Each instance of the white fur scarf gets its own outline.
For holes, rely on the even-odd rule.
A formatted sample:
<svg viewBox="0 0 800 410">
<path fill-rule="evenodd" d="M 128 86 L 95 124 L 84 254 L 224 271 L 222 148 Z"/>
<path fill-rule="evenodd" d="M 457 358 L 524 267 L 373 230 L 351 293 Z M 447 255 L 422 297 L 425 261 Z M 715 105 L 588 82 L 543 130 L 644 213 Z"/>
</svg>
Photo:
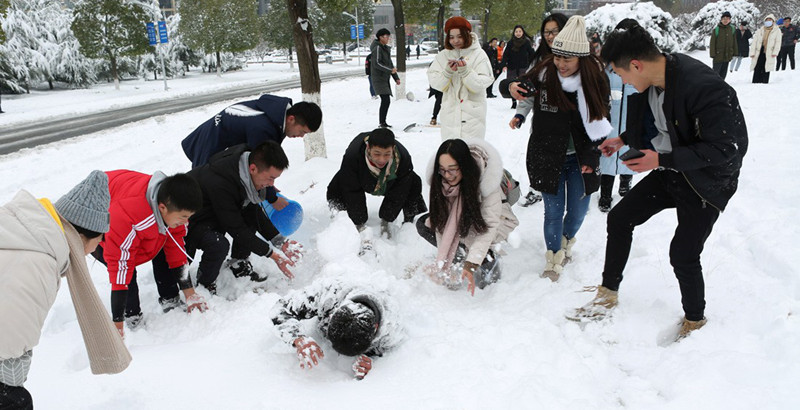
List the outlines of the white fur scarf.
<svg viewBox="0 0 800 410">
<path fill-rule="evenodd" d="M 607 137 L 613 128 L 607 119 L 591 121 L 589 119 L 588 107 L 583 89 L 581 85 L 581 76 L 577 72 L 575 75 L 565 78 L 558 75 L 562 88 L 566 92 L 577 92 L 577 96 L 579 112 L 582 119 L 585 130 L 587 134 L 592 141 L 597 141 Z"/>
</svg>

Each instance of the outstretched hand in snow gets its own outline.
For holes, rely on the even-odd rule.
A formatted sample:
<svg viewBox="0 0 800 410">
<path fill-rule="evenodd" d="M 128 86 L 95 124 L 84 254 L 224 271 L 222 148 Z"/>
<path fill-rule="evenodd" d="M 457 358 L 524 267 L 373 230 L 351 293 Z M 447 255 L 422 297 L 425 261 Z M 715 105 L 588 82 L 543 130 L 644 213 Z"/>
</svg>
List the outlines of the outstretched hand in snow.
<svg viewBox="0 0 800 410">
<path fill-rule="evenodd" d="M 356 379 L 361 380 L 365 377 L 372 368 L 372 359 L 367 356 L 362 354 L 358 357 L 354 363 L 352 368 Z"/>
<path fill-rule="evenodd" d="M 294 278 L 294 275 L 288 267 L 296 265 L 293 260 L 285 258 L 277 252 L 273 252 L 270 257 L 276 264 L 283 274 L 290 280 Z"/>
<path fill-rule="evenodd" d="M 293 262 L 297 262 L 302 258 L 303 254 L 304 248 L 301 244 L 296 241 L 292 240 L 286 240 L 281 246 L 281 250 L 287 258 L 288 258 Z"/>
<path fill-rule="evenodd" d="M 300 367 L 306 369 L 310 369 L 319 364 L 319 359 L 324 357 L 322 350 L 313 338 L 309 337 L 299 337 L 292 343 L 296 347 L 298 360 L 300 361 Z"/>
</svg>

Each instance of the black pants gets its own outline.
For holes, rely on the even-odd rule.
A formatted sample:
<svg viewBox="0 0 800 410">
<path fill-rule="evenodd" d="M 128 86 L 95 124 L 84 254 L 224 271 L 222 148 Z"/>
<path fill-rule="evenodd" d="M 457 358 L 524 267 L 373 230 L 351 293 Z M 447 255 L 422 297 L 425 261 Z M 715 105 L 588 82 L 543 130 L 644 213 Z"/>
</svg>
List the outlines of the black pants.
<svg viewBox="0 0 800 410">
<path fill-rule="evenodd" d="M 678 279 L 682 297 L 682 303 L 686 318 L 693 321 L 701 320 L 704 316 L 704 283 L 700 258 L 706 240 L 710 234 L 719 214 L 717 209 L 704 203 L 689 184 L 681 173 L 655 170 L 640 181 L 630 191 L 609 213 L 607 221 L 607 239 L 605 261 L 603 276 L 603 286 L 612 290 L 617 290 L 623 278 L 622 273 L 627 263 L 630 252 L 634 228 L 644 223 L 651 217 L 664 209 L 676 208 L 678 224 L 670 246 L 670 262 Z"/>
<path fill-rule="evenodd" d="M 427 207 L 421 192 L 422 184 L 420 177 L 413 171 L 402 178 L 396 180 L 387 188 L 379 210 L 379 216 L 382 220 L 390 222 L 394 221 L 402 209 L 405 222 L 411 222 L 415 216 L 427 211 Z M 362 225 L 367 222 L 368 216 L 366 201 L 366 192 L 360 189 L 356 191 L 345 191 L 343 187 L 353 185 L 342 181 L 341 172 L 336 173 L 327 188 L 327 199 L 331 208 L 346 212 L 355 225 Z"/>
<path fill-rule="evenodd" d="M 135 268 L 127 290 L 118 290 L 112 291 L 111 302 L 112 319 L 116 322 L 123 322 L 125 317 L 135 316 L 141 314 L 138 284 L 137 281 L 137 272 Z M 165 299 L 171 299 L 177 297 L 179 293 L 179 287 L 178 285 L 182 268 L 178 268 L 170 269 L 163 249 L 153 258 L 152 262 L 153 272 L 160 298 Z M 103 248 L 99 245 L 91 255 L 97 260 L 106 266 L 107 264 L 103 256 Z M 192 286 L 190 282 L 188 288 Z M 182 288 L 188 287 L 181 285 Z"/>
<path fill-rule="evenodd" d="M 762 49 L 757 60 L 753 75 L 752 83 L 769 83 L 770 73 L 765 71 L 766 55 L 762 47 Z"/>
<path fill-rule="evenodd" d="M 600 181 L 600 196 L 604 198 L 612 198 L 613 187 L 615 179 L 615 175 L 608 175 L 602 174 Z M 626 185 L 631 186 L 632 175 L 626 174 L 620 174 L 620 186 L 628 184 Z"/>
<path fill-rule="evenodd" d="M 381 103 L 379 113 L 379 122 L 381 125 L 386 124 L 386 119 L 391 100 L 391 95 L 387 94 L 380 94 Z"/>
<path fill-rule="evenodd" d="M 507 75 L 507 79 L 515 79 L 523 75 L 527 72 L 527 68 L 516 68 L 514 69 L 507 69 L 506 73 Z M 517 100 L 516 100 L 512 98 L 512 107 L 510 108 L 516 108 Z"/>
<path fill-rule="evenodd" d="M 794 44 L 790 46 L 782 46 L 779 53 L 777 58 L 776 71 L 782 70 L 786 70 L 786 62 L 788 57 L 790 64 L 791 69 L 794 70 L 795 68 L 795 46 Z"/>
<path fill-rule="evenodd" d="M 724 80 L 726 77 L 728 70 L 728 68 L 729 62 L 714 62 L 713 65 L 713 70 L 718 73 L 719 76 Z"/>
<path fill-rule="evenodd" d="M 220 232 L 207 225 L 198 224 L 192 225 L 185 239 L 187 254 L 193 259 L 197 250 L 202 250 L 203 254 L 199 264 L 197 275 L 197 282 L 207 288 L 212 288 L 218 276 L 223 263 L 230 249 L 230 243 L 223 232 Z"/>
<path fill-rule="evenodd" d="M 32 410 L 33 408 L 32 396 L 28 390 L 22 386 L 9 386 L 0 382 L 0 410 Z"/>
<path fill-rule="evenodd" d="M 432 118 L 438 118 L 438 115 L 441 109 L 443 94 L 444 93 L 438 92 L 434 94 L 435 100 L 435 102 L 433 110 Z"/>
</svg>

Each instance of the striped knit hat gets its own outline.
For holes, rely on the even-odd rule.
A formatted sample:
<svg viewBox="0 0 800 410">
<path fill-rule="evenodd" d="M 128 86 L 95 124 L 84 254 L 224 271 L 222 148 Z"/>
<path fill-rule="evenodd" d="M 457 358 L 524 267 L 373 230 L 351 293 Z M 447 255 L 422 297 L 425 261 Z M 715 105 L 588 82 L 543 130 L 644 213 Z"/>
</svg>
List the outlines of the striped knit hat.
<svg viewBox="0 0 800 410">
<path fill-rule="evenodd" d="M 553 40 L 552 50 L 553 54 L 566 57 L 578 57 L 589 56 L 590 52 L 590 45 L 587 39 L 584 18 L 576 15 L 569 18 L 565 26 Z"/>
</svg>

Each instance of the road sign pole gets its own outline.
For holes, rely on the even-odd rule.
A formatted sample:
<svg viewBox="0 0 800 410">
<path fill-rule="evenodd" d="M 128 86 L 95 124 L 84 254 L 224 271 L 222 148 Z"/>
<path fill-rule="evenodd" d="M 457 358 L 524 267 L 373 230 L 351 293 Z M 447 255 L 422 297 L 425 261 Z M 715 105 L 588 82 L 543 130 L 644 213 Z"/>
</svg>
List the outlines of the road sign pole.
<svg viewBox="0 0 800 410">
<path fill-rule="evenodd" d="M 166 21 L 159 21 L 157 25 L 159 33 L 158 35 L 160 46 L 165 47 L 165 45 L 168 41 L 168 37 L 166 25 Z M 164 51 L 162 48 L 161 59 L 161 63 L 163 76 L 164 86 L 164 90 L 167 91 L 169 90 L 167 82 L 167 74 L 165 61 L 164 56 Z"/>
<path fill-rule="evenodd" d="M 361 66 L 360 55 L 360 43 L 359 39 L 360 37 L 359 32 L 358 11 L 357 7 L 355 7 L 356 27 L 357 52 L 357 59 L 359 67 Z"/>
</svg>

